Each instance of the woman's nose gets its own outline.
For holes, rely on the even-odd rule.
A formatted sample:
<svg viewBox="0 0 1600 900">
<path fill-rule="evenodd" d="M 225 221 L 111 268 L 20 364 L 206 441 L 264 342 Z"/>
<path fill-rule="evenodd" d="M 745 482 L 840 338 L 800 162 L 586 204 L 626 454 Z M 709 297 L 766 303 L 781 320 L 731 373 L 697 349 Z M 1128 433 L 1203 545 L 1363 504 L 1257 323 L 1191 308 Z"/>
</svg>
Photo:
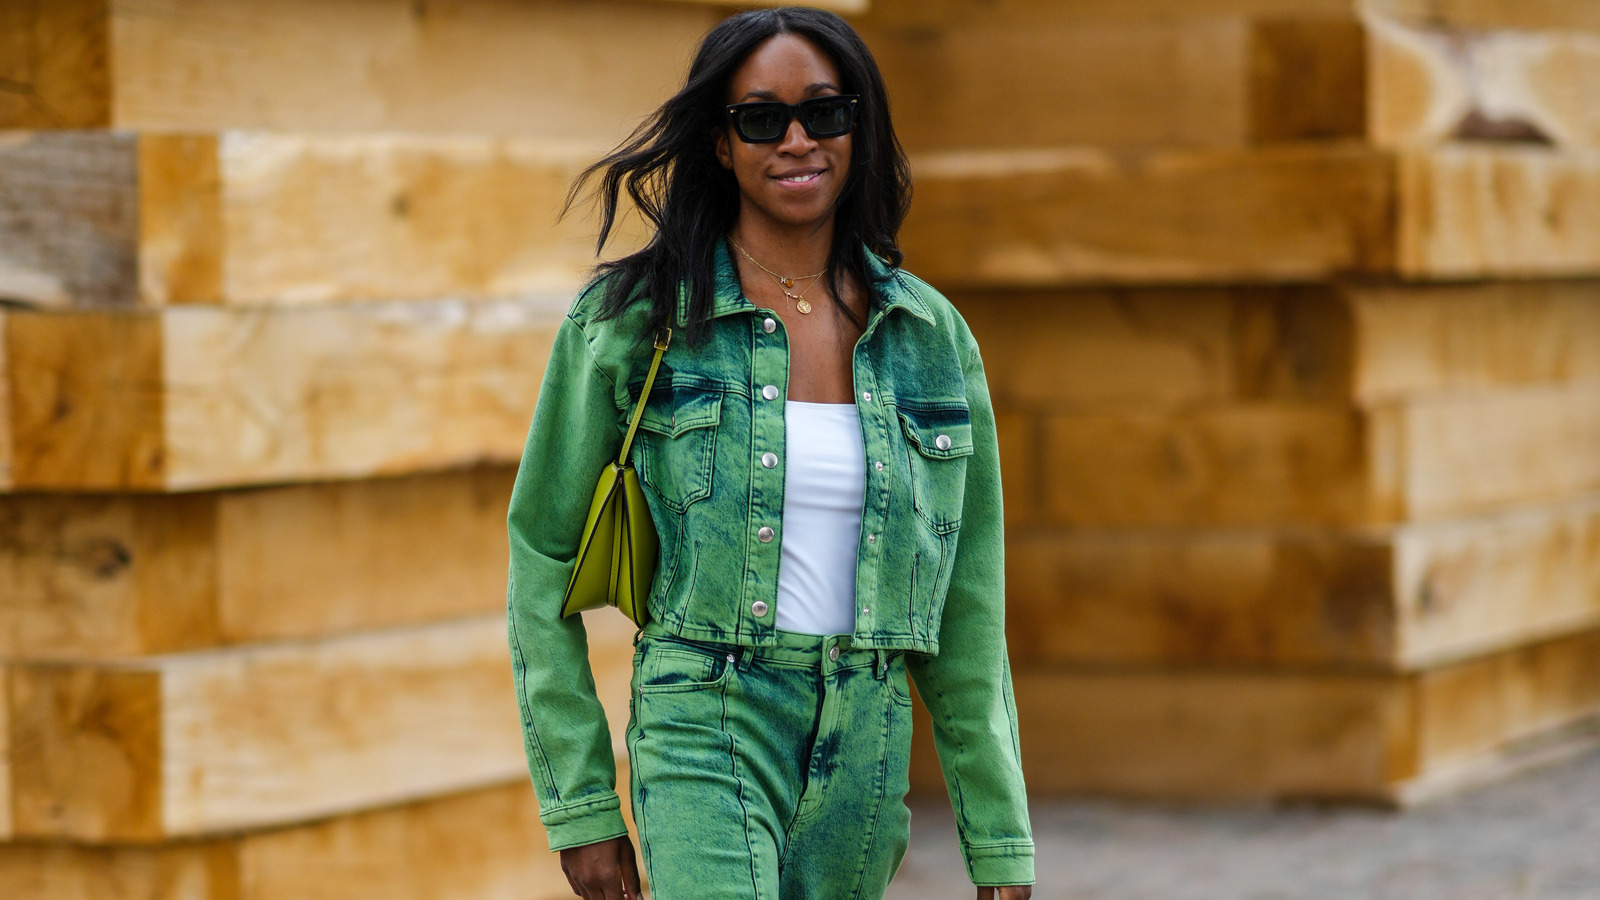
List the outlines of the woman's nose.
<svg viewBox="0 0 1600 900">
<path fill-rule="evenodd" d="M 806 132 L 798 117 L 794 117 L 790 121 L 783 140 L 778 147 L 779 152 L 800 153 L 807 152 L 817 144 Z"/>
</svg>

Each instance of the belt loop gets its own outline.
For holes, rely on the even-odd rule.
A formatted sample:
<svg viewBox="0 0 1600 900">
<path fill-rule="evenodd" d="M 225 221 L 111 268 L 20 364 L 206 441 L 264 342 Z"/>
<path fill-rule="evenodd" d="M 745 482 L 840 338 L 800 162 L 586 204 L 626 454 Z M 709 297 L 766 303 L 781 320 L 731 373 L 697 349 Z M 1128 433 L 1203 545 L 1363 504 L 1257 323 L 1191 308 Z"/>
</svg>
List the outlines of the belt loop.
<svg viewBox="0 0 1600 900">
<path fill-rule="evenodd" d="M 749 669 L 756 651 L 755 646 L 746 646 L 741 649 L 737 664 L 737 669 L 741 672 L 747 672 Z"/>
</svg>

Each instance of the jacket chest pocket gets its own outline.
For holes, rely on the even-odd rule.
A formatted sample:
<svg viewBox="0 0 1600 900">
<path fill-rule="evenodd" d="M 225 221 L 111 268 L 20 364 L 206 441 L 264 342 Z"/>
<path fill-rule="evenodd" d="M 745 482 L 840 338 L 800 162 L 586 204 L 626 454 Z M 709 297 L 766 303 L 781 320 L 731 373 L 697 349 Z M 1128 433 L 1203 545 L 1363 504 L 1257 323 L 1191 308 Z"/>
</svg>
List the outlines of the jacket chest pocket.
<svg viewBox="0 0 1600 900">
<path fill-rule="evenodd" d="M 973 441 L 969 410 L 964 405 L 930 407 L 902 406 L 897 410 L 906 440 L 913 506 L 917 514 L 934 533 L 943 535 L 959 529 L 962 511 L 967 460 L 973 453 Z"/>
<path fill-rule="evenodd" d="M 636 464 L 641 480 L 655 492 L 666 507 L 680 513 L 684 513 L 691 504 L 708 496 L 712 489 L 715 442 L 723 395 L 722 391 L 694 386 L 677 385 L 654 391 L 642 412 L 636 435 Z"/>
</svg>

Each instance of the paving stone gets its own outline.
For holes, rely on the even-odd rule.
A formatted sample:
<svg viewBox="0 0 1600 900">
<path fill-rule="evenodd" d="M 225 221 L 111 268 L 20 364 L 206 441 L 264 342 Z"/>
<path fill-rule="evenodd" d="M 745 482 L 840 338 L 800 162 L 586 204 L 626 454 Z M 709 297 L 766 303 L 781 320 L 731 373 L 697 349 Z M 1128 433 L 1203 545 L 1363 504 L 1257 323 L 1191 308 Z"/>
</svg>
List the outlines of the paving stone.
<svg viewBox="0 0 1600 900">
<path fill-rule="evenodd" d="M 1597 900 L 1600 896 L 1600 751 L 1418 808 L 1398 812 L 1366 808 L 1280 807 L 1182 808 L 1097 801 L 1035 802 L 1032 811 L 1038 858 L 1035 900 L 1523 900 Z M 948 804 L 914 804 L 912 847 L 888 895 L 889 900 L 971 898 Z"/>
</svg>

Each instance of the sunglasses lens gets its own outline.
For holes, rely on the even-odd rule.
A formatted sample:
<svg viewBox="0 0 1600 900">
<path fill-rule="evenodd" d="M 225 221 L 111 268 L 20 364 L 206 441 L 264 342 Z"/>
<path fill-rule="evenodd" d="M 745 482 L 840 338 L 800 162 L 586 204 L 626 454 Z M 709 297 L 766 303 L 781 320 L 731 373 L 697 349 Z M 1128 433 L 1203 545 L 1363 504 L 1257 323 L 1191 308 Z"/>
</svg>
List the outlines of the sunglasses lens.
<svg viewBox="0 0 1600 900">
<path fill-rule="evenodd" d="M 779 138 L 787 128 L 789 119 L 787 110 L 770 107 L 758 107 L 743 109 L 737 112 L 735 123 L 742 139 L 752 142 L 766 142 Z"/>
<path fill-rule="evenodd" d="M 852 104 L 847 100 L 824 99 L 813 103 L 806 111 L 805 127 L 813 136 L 828 137 L 842 135 L 851 129 L 853 114 Z"/>
</svg>

